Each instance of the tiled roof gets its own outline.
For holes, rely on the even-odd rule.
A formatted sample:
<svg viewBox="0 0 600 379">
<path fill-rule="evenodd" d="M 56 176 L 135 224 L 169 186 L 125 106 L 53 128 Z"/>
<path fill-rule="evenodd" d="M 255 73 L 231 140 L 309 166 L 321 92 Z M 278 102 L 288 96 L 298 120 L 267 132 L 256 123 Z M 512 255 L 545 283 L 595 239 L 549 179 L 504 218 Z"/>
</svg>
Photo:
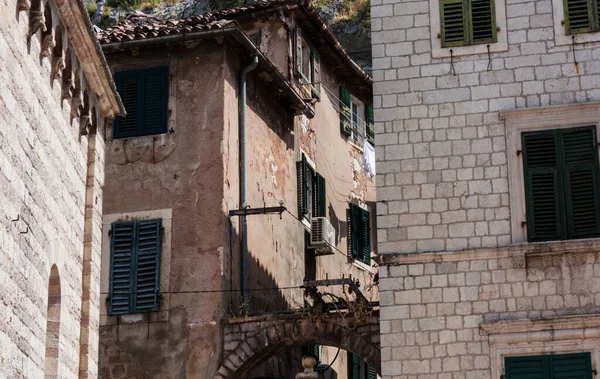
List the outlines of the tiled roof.
<svg viewBox="0 0 600 379">
<path fill-rule="evenodd" d="M 217 29 L 223 28 L 232 23 L 231 21 L 217 19 L 211 14 L 206 14 L 178 20 L 166 19 L 161 19 L 137 13 L 131 13 L 125 20 L 113 27 L 99 32 L 97 36 L 101 44 L 105 44 L 125 41 L 147 39 L 164 36 Z"/>
<path fill-rule="evenodd" d="M 101 44 L 117 43 L 135 40 L 143 40 L 166 36 L 226 28 L 241 16 L 249 15 L 253 17 L 262 11 L 274 10 L 284 6 L 294 9 L 299 7 L 305 13 L 312 24 L 316 26 L 326 42 L 342 61 L 370 88 L 373 80 L 350 57 L 348 53 L 339 42 L 320 17 L 308 0 L 256 0 L 241 7 L 232 8 L 213 13 L 208 13 L 180 19 L 165 19 L 149 16 L 142 13 L 132 13 L 122 22 L 97 34 Z"/>
<path fill-rule="evenodd" d="M 137 40 L 184 33 L 217 29 L 229 24 L 228 18 L 259 10 L 268 9 L 274 6 L 289 5 L 295 4 L 297 0 L 259 0 L 245 6 L 227 9 L 213 13 L 207 13 L 186 18 L 178 19 L 165 19 L 154 17 L 141 13 L 130 13 L 125 20 L 114 26 L 98 33 L 98 38 L 101 44 L 111 43 L 132 40 Z"/>
</svg>

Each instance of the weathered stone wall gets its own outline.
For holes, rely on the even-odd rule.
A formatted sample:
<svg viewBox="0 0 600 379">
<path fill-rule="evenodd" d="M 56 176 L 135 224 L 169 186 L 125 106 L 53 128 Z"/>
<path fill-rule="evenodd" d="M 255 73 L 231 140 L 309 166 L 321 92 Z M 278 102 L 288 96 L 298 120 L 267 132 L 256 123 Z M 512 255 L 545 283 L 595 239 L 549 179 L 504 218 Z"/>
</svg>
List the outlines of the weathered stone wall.
<svg viewBox="0 0 600 379">
<path fill-rule="evenodd" d="M 502 367 L 502 358 L 492 354 L 493 342 L 479 325 L 501 321 L 548 318 L 600 313 L 600 253 L 588 247 L 579 252 L 567 253 L 533 254 L 526 257 L 526 267 L 520 267 L 505 249 L 480 251 L 476 254 L 458 253 L 421 260 L 428 263 L 397 264 L 381 268 L 380 296 L 383 306 L 381 310 L 381 347 L 383 378 L 403 378 L 411 375 L 432 378 L 497 378 L 493 365 Z M 569 352 L 590 351 L 595 358 L 599 352 L 595 333 L 566 333 L 567 326 L 545 328 L 556 334 L 537 341 L 536 336 L 529 335 L 519 341 L 508 355 L 522 355 L 561 351 L 561 343 L 568 334 L 576 341 Z M 586 339 L 595 343 L 596 347 L 586 347 Z M 537 330 L 529 326 L 532 332 Z"/>
<path fill-rule="evenodd" d="M 29 15 L 27 11 L 17 13 L 17 1 L 3 0 L 0 4 L 0 298 L 0 376 L 10 378 L 44 378 L 46 344 L 58 339 L 58 378 L 93 377 L 97 372 L 97 321 L 98 305 L 97 296 L 99 272 L 92 266 L 86 285 L 82 283 L 84 266 L 98 264 L 100 253 L 99 242 L 100 228 L 98 203 L 102 202 L 103 158 L 103 144 L 100 136 L 95 135 L 95 128 L 104 122 L 99 114 L 92 114 L 88 135 L 80 135 L 79 112 L 71 113 L 71 91 L 63 101 L 62 80 L 55 77 L 51 65 L 59 50 L 47 50 L 51 55 L 41 57 L 41 30 L 28 39 Z M 60 296 L 52 301 L 58 303 L 58 335 L 46 339 L 50 271 L 53 266 L 58 275 L 51 284 Z M 72 66 L 64 72 L 85 83 L 85 78 L 79 70 L 75 50 L 70 46 Z M 52 2 L 48 35 L 64 24 Z M 87 111 L 98 108 L 92 92 L 88 90 Z M 63 47 L 66 51 L 68 41 L 74 41 L 82 48 L 80 39 L 63 35 Z M 86 202 L 86 184 L 91 197 Z M 84 259 L 84 241 L 88 255 Z M 86 365 L 80 366 L 80 354 Z M 83 83 L 79 90 L 88 89 Z M 94 138 L 96 143 L 87 143 Z"/>
<path fill-rule="evenodd" d="M 506 14 L 507 24 L 498 25 L 500 35 L 507 31 L 508 51 L 495 52 L 482 54 L 460 55 L 460 48 L 454 48 L 453 67 L 448 52 L 446 58 L 432 58 L 432 46 L 430 1 L 376 0 L 372 2 L 372 23 L 374 95 L 378 168 L 379 253 L 404 252 L 447 251 L 505 246 L 511 243 L 510 206 L 507 165 L 505 124 L 498 118 L 498 111 L 519 108 L 598 101 L 599 43 L 576 44 L 576 68 L 571 44 L 560 44 L 555 28 L 561 28 L 562 15 L 554 18 L 551 0 L 533 1 L 508 1 L 505 8 L 502 3 L 497 4 L 499 14 Z M 577 43 L 587 37 L 577 36 Z"/>
</svg>

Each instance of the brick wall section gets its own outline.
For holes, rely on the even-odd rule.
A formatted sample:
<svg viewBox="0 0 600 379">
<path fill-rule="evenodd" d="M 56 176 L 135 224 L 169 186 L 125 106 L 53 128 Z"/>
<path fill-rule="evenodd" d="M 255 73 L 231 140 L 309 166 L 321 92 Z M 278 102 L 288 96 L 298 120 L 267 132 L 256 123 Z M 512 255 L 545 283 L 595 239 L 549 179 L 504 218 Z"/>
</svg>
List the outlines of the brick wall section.
<svg viewBox="0 0 600 379">
<path fill-rule="evenodd" d="M 386 306 L 382 307 L 380 316 L 383 379 L 416 378 L 447 378 L 484 379 L 490 378 L 490 359 L 488 337 L 478 329 L 482 322 L 596 313 L 600 312 L 600 253 L 573 253 L 567 254 L 527 256 L 527 268 L 516 268 L 511 257 L 452 262 L 400 265 L 380 268 L 380 299 Z"/>
<path fill-rule="evenodd" d="M 57 80 L 51 87 L 49 59 L 40 60 L 39 36 L 33 36 L 29 50 L 27 41 L 28 19 L 27 11 L 16 14 L 16 0 L 0 0 L 0 305 L 0 376 L 8 378 L 43 378 L 48 287 L 48 281 L 51 265 L 56 264 L 59 272 L 61 292 L 60 357 L 58 378 L 78 378 L 80 351 L 79 345 L 82 298 L 82 258 L 84 235 L 85 182 L 86 176 L 87 138 L 79 136 L 78 122 L 70 123 L 70 102 L 61 102 L 61 86 Z M 99 255 L 99 241 L 93 241 L 95 255 Z M 89 343 L 97 343 L 97 332 L 95 332 Z M 97 296 L 92 299 L 97 314 Z M 92 229 L 97 229 L 99 214 Z M 96 166 L 96 172 L 103 170 L 103 166 Z M 93 275 L 98 275 L 97 268 L 91 271 Z"/>
<path fill-rule="evenodd" d="M 509 51 L 491 54 L 491 70 L 487 72 L 488 54 L 454 57 L 455 76 L 450 73 L 450 58 L 432 59 L 429 23 L 429 1 L 385 0 L 371 0 L 372 24 L 374 99 L 376 124 L 379 253 L 404 252 L 446 251 L 503 246 L 510 244 L 509 204 L 504 123 L 498 119 L 498 110 L 593 101 L 599 101 L 600 45 L 594 42 L 576 46 L 576 56 L 580 64 L 578 74 L 573 63 L 572 47 L 555 45 L 551 1 L 508 0 L 506 4 Z"/>
</svg>

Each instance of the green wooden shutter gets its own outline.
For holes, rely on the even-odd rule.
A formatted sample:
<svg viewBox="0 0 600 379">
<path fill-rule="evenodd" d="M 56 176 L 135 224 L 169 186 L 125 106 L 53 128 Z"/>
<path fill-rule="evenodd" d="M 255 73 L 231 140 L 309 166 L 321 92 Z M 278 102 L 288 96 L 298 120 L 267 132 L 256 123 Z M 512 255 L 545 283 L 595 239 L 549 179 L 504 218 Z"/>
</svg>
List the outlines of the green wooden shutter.
<svg viewBox="0 0 600 379">
<path fill-rule="evenodd" d="M 505 369 L 506 379 L 592 379 L 593 372 L 591 362 L 591 354 L 587 351 L 586 353 L 534 356 L 510 357 L 505 357 Z"/>
<path fill-rule="evenodd" d="M 563 221 L 560 197 L 563 192 L 561 176 L 559 169 L 560 163 L 558 157 L 557 144 L 558 132 L 554 131 L 523 133 L 522 138 L 527 217 L 528 240 L 533 241 L 550 240 L 564 238 L 566 234 L 566 229 Z"/>
<path fill-rule="evenodd" d="M 359 356 L 355 354 L 351 353 L 350 352 L 349 365 L 349 374 L 351 375 L 351 379 L 362 379 L 360 378 L 361 372 L 361 360 Z"/>
<path fill-rule="evenodd" d="M 320 349 L 319 345 L 313 345 L 313 354 L 317 361 L 317 363 L 320 362 Z"/>
<path fill-rule="evenodd" d="M 141 130 L 138 130 L 138 135 L 145 135 L 162 134 L 167 132 L 168 113 L 169 79 L 169 67 L 158 67 L 142 71 L 143 85 L 141 89 L 141 96 L 143 100 L 143 120 L 141 124 Z"/>
<path fill-rule="evenodd" d="M 364 263 L 370 265 L 370 214 L 368 211 L 361 208 L 361 234 L 360 247 L 362 259 L 360 260 Z"/>
<path fill-rule="evenodd" d="M 365 112 L 366 126 L 366 135 L 368 140 L 372 145 L 374 142 L 374 110 L 372 105 L 367 103 Z"/>
<path fill-rule="evenodd" d="M 526 356 L 522 357 L 505 357 L 505 371 L 506 379 L 551 379 L 547 356 Z"/>
<path fill-rule="evenodd" d="M 130 313 L 132 307 L 133 295 L 133 278 L 134 240 L 135 231 L 134 222 L 114 222 L 111 227 L 111 249 L 109 290 L 108 313 L 113 315 Z"/>
<path fill-rule="evenodd" d="M 377 374 L 375 370 L 372 366 L 368 365 L 367 368 L 367 379 L 377 379 Z"/>
<path fill-rule="evenodd" d="M 343 135 L 350 136 L 352 132 L 351 123 L 351 96 L 349 91 L 344 87 L 340 86 L 340 128 Z"/>
<path fill-rule="evenodd" d="M 315 211 L 314 213 L 316 217 L 327 217 L 327 209 L 326 186 L 326 179 L 318 173 L 316 175 L 316 181 L 315 186 L 316 190 L 315 203 Z"/>
<path fill-rule="evenodd" d="M 494 0 L 470 0 L 470 17 L 469 21 L 471 36 L 471 40 L 473 44 L 492 43 L 497 41 L 495 19 Z"/>
<path fill-rule="evenodd" d="M 141 112 L 138 110 L 142 107 L 139 103 L 140 100 L 138 96 L 139 79 L 139 75 L 135 72 L 119 72 L 115 73 L 115 80 L 118 91 L 126 111 L 127 115 L 126 117 L 117 117 L 114 122 L 113 134 L 113 138 L 121 138 L 135 135 L 137 129 L 138 119 Z"/>
<path fill-rule="evenodd" d="M 119 72 L 115 74 L 117 89 L 123 101 L 127 114 L 126 118 L 116 117 L 114 124 L 113 138 L 123 138 L 168 133 L 168 107 L 169 85 L 169 67 L 156 67 L 156 68 Z"/>
<path fill-rule="evenodd" d="M 595 237 L 600 235 L 600 205 L 598 179 L 599 169 L 595 126 L 561 130 L 565 167 L 565 179 L 566 215 L 569 238 L 578 238 Z"/>
<path fill-rule="evenodd" d="M 307 196 L 307 180 L 306 176 L 307 166 L 307 162 L 306 158 L 304 154 L 302 154 L 302 158 L 300 162 L 298 162 L 297 172 L 298 176 L 297 180 L 298 192 L 298 209 L 299 217 L 304 217 L 308 212 L 308 205 L 309 207 Z"/>
<path fill-rule="evenodd" d="M 361 260 L 363 254 L 361 248 L 362 226 L 362 213 L 361 208 L 354 204 L 350 204 L 350 217 L 351 223 L 350 227 L 351 233 L 350 237 L 351 251 L 352 257 Z"/>
<path fill-rule="evenodd" d="M 466 0 L 441 0 L 440 2 L 441 38 L 442 47 L 451 47 L 464 45 L 466 43 L 468 27 L 467 24 L 468 19 L 466 13 Z"/>
<path fill-rule="evenodd" d="M 563 0 L 564 11 L 565 31 L 566 34 L 575 34 L 589 32 L 597 30 L 598 20 L 597 14 L 598 10 L 598 7 L 594 0 Z"/>
<path fill-rule="evenodd" d="M 321 80 L 320 59 L 319 55 L 315 49 L 311 49 L 311 69 L 312 73 L 311 78 L 311 90 L 313 97 L 320 100 Z"/>
<path fill-rule="evenodd" d="M 566 354 L 550 356 L 551 370 L 553 379 L 592 379 L 591 353 L 587 352 L 586 353 Z"/>
<path fill-rule="evenodd" d="M 296 27 L 294 30 L 295 38 L 294 37 L 295 58 L 294 60 L 295 64 L 295 68 L 296 74 L 300 77 L 302 76 L 303 56 L 303 44 L 302 33 L 300 28 Z"/>
<path fill-rule="evenodd" d="M 136 222 L 137 236 L 136 272 L 135 295 L 135 312 L 146 312 L 157 311 L 159 306 L 160 261 L 161 245 L 161 235 L 162 223 L 160 219 L 144 220 Z"/>
</svg>

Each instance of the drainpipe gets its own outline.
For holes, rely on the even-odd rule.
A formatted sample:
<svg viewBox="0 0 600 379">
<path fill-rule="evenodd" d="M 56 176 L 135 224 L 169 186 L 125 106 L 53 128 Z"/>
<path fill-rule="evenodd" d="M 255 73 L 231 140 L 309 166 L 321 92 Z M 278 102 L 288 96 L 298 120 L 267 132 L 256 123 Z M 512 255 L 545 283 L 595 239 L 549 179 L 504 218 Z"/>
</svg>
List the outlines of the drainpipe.
<svg viewBox="0 0 600 379">
<path fill-rule="evenodd" d="M 240 158 L 239 162 L 240 180 L 240 202 L 242 209 L 248 208 L 246 192 L 246 86 L 246 77 L 248 73 L 256 68 L 258 64 L 258 56 L 254 55 L 250 64 L 242 69 L 240 73 L 239 117 L 239 152 Z M 248 271 L 249 267 L 248 256 L 247 225 L 247 220 L 245 214 L 241 218 L 241 264 L 242 312 L 245 316 L 248 312 L 248 293 L 249 286 Z"/>
</svg>

